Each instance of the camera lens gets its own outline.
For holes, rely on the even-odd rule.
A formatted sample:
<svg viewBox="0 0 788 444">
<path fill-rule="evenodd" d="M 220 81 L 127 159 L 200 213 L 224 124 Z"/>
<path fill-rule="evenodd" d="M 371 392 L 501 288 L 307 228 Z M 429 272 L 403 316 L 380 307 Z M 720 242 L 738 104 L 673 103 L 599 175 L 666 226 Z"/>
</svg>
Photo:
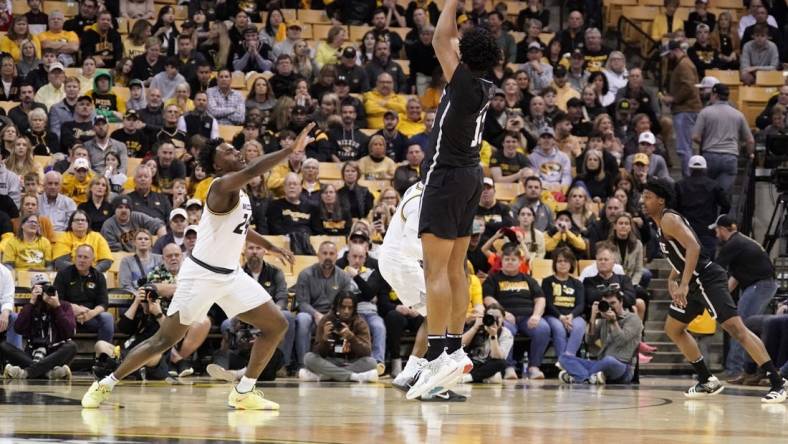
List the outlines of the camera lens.
<svg viewBox="0 0 788 444">
<path fill-rule="evenodd" d="M 50 285 L 46 285 L 45 287 L 44 285 L 43 291 L 45 294 L 51 297 L 54 297 L 56 293 L 56 290 L 54 286 Z"/>
<path fill-rule="evenodd" d="M 606 312 L 610 310 L 610 306 L 608 302 L 604 300 L 600 300 L 598 306 L 599 313 L 600 312 Z"/>
<path fill-rule="evenodd" d="M 482 319 L 482 322 L 484 326 L 489 327 L 495 324 L 495 319 L 492 315 L 488 314 L 485 314 Z"/>
</svg>

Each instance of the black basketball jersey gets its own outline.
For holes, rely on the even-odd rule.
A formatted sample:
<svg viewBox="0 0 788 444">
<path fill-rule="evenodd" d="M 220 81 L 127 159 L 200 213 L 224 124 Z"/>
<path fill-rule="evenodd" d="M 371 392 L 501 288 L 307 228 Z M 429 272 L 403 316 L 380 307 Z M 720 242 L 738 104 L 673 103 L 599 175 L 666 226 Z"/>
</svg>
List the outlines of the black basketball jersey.
<svg viewBox="0 0 788 444">
<path fill-rule="evenodd" d="M 667 239 L 663 234 L 661 228 L 657 228 L 660 249 L 674 270 L 680 274 L 684 272 L 685 262 L 686 250 L 679 242 L 674 239 Z M 704 269 L 708 266 L 711 260 L 700 252 L 694 273 L 695 277 Z M 697 236 L 687 220 L 683 216 L 677 212 L 672 210 L 667 209 L 663 211 L 663 218 L 666 213 L 670 212 L 679 216 L 682 222 L 692 233 L 696 241 L 700 245 Z"/>
<path fill-rule="evenodd" d="M 466 65 L 460 64 L 455 71 L 440 100 L 435 119 L 435 123 L 430 135 L 422 170 L 423 178 L 427 183 L 432 170 L 442 168 L 461 168 L 479 165 L 481 144 L 485 118 L 493 92 L 494 85 L 489 81 L 474 77 Z"/>
</svg>

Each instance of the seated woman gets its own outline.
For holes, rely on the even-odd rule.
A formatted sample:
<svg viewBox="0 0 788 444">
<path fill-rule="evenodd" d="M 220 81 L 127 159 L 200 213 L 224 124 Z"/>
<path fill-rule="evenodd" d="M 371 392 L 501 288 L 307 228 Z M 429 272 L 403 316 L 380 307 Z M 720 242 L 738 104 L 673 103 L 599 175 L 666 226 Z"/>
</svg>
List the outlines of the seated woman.
<svg viewBox="0 0 788 444">
<path fill-rule="evenodd" d="M 22 218 L 18 232 L 11 238 L 5 244 L 3 251 L 3 264 L 12 269 L 21 270 L 42 270 L 51 268 L 52 262 L 52 247 L 48 239 L 42 236 L 37 214 L 31 214 Z"/>
<path fill-rule="evenodd" d="M 592 200 L 598 203 L 606 201 L 608 197 L 612 195 L 615 181 L 615 177 L 611 177 L 606 171 L 602 152 L 594 149 L 590 149 L 585 151 L 584 161 L 576 178 L 574 183 L 582 182 L 589 194 Z"/>
<path fill-rule="evenodd" d="M 385 138 L 381 135 L 375 135 L 370 138 L 369 146 L 369 154 L 360 159 L 358 164 L 360 168 L 362 177 L 369 180 L 389 180 L 393 179 L 397 165 L 394 160 L 386 156 L 386 150 L 387 146 Z"/>
<path fill-rule="evenodd" d="M 636 288 L 637 296 L 635 308 L 641 319 L 645 318 L 646 301 L 648 294 L 644 289 L 648 287 L 652 276 L 651 272 L 644 267 L 644 250 L 642 242 L 638 238 L 635 230 L 633 218 L 629 213 L 624 213 L 615 218 L 610 235 L 608 240 L 615 244 L 619 248 L 615 255 L 615 261 L 623 266 L 626 275 L 630 278 L 632 283 Z"/>
<path fill-rule="evenodd" d="M 532 207 L 524 206 L 519 211 L 517 215 L 518 227 L 522 233 L 521 243 L 527 256 L 532 259 L 543 259 L 546 253 L 544 233 L 536 228 L 534 224 L 535 216 Z"/>
<path fill-rule="evenodd" d="M 566 246 L 570 248 L 576 257 L 587 258 L 588 244 L 577 229 L 573 227 L 571 213 L 566 210 L 561 210 L 556 215 L 555 225 L 547 230 L 545 234 L 545 240 L 546 252 L 550 254 L 559 247 Z"/>
<path fill-rule="evenodd" d="M 566 354 L 572 356 L 576 355 L 582 343 L 585 332 L 586 324 L 583 314 L 585 309 L 584 290 L 582 282 L 570 275 L 576 270 L 576 258 L 569 248 L 563 247 L 555 250 L 552 255 L 553 261 L 552 267 L 554 274 L 542 280 L 542 290 L 545 294 L 547 307 L 545 318 L 551 329 L 552 338 L 556 353 L 559 356 Z"/>
<path fill-rule="evenodd" d="M 573 226 L 579 231 L 582 236 L 587 237 L 589 225 L 593 223 L 597 220 L 597 213 L 591 209 L 595 204 L 591 202 L 586 188 L 577 182 L 572 188 L 571 186 L 567 194 L 568 196 L 566 211 L 570 212 Z"/>
<path fill-rule="evenodd" d="M 353 218 L 358 219 L 362 218 L 367 215 L 372 208 L 374 199 L 372 194 L 369 189 L 358 184 L 358 181 L 361 177 L 361 170 L 358 163 L 354 161 L 344 163 L 341 170 L 343 182 L 343 187 L 338 190 L 338 194 L 341 204 L 349 209 Z"/>
<path fill-rule="evenodd" d="M 143 228 L 136 232 L 134 241 L 135 249 L 134 255 L 125 257 L 121 261 L 118 278 L 121 288 L 136 294 L 138 289 L 146 283 L 146 278 L 150 272 L 163 263 L 163 259 L 161 255 L 152 253 L 152 236 L 150 232 Z"/>
<path fill-rule="evenodd" d="M 483 293 L 485 306 L 495 303 L 500 304 L 506 311 L 504 326 L 515 336 L 518 332 L 531 338 L 527 375 L 530 379 L 544 379 L 544 375 L 539 368 L 550 339 L 550 327 L 543 318 L 546 305 L 545 298 L 541 288 L 535 280 L 526 274 L 519 272 L 523 259 L 523 254 L 519 246 L 513 242 L 503 246 L 502 268 L 500 272 L 489 275 L 483 285 Z M 504 375 L 505 379 L 518 379 L 515 370 L 515 361 L 511 352 L 507 359 L 507 367 Z"/>
<path fill-rule="evenodd" d="M 53 256 L 55 263 L 55 269 L 59 271 L 73 265 L 74 257 L 77 248 L 82 245 L 86 244 L 91 246 L 95 254 L 93 266 L 100 272 L 104 272 L 109 269 L 113 261 L 112 255 L 108 244 L 104 237 L 98 232 L 91 230 L 91 223 L 90 219 L 85 211 L 78 209 L 70 217 L 67 230 L 61 234 L 54 246 L 53 251 Z"/>
<path fill-rule="evenodd" d="M 474 365 L 473 370 L 468 374 L 463 375 L 463 382 L 468 383 L 472 382 L 477 383 L 481 382 L 498 383 L 502 382 L 501 372 L 505 371 L 507 364 L 506 359 L 513 346 L 514 338 L 511 332 L 504 325 L 505 311 L 498 303 L 490 303 L 483 314 L 475 316 L 473 324 L 464 332 L 462 340 L 463 345 L 468 351 L 468 355 Z"/>
<path fill-rule="evenodd" d="M 91 181 L 88 189 L 87 200 L 79 205 L 78 208 L 88 214 L 91 220 L 91 224 L 90 229 L 99 233 L 102 226 L 106 220 L 114 215 L 114 209 L 110 202 L 110 184 L 108 179 L 102 175 L 96 175 Z M 107 159 L 110 155 L 115 153 L 108 153 Z"/>
<path fill-rule="evenodd" d="M 312 213 L 310 221 L 313 233 L 320 235 L 328 235 L 345 236 L 349 234 L 352 221 L 349 209 L 343 208 L 338 200 L 336 187 L 332 184 L 327 184 L 322 187 L 319 194 L 319 204 L 314 212 Z"/>
</svg>

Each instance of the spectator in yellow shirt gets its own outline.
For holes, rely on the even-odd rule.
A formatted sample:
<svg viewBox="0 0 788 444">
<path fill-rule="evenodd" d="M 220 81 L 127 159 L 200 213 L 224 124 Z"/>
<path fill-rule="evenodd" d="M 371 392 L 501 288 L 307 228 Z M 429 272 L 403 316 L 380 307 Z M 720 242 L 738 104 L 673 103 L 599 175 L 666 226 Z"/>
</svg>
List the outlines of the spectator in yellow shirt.
<svg viewBox="0 0 788 444">
<path fill-rule="evenodd" d="M 103 273 L 109 269 L 113 261 L 112 254 L 108 244 L 101 234 L 90 229 L 90 222 L 86 212 L 78 209 L 71 216 L 69 220 L 67 231 L 61 234 L 53 249 L 53 256 L 55 263 L 55 269 L 59 271 L 73 265 L 76 251 L 79 246 L 86 244 L 91 246 L 95 252 L 93 265 L 98 271 Z"/>
<path fill-rule="evenodd" d="M 22 43 L 28 40 L 32 42 L 35 47 L 36 58 L 41 59 L 41 45 L 37 36 L 31 34 L 29 28 L 27 19 L 25 15 L 15 15 L 9 28 L 6 35 L 0 38 L 0 51 L 8 53 L 14 58 L 15 62 L 21 61 L 21 49 Z"/>
<path fill-rule="evenodd" d="M 70 198 L 78 205 L 87 202 L 90 184 L 95 174 L 91 171 L 88 159 L 84 158 L 76 158 L 73 163 L 71 169 L 63 174 L 62 193 Z"/>
<path fill-rule="evenodd" d="M 64 66 L 68 67 L 74 64 L 79 48 L 80 40 L 76 33 L 72 31 L 67 31 L 63 29 L 64 21 L 64 13 L 58 10 L 56 10 L 49 14 L 48 26 L 48 30 L 39 34 L 38 36 L 42 50 L 48 48 L 54 49 L 58 54 L 58 59 Z"/>
<path fill-rule="evenodd" d="M 381 135 L 375 135 L 370 138 L 368 147 L 369 155 L 362 157 L 359 161 L 359 165 L 362 177 L 369 180 L 389 180 L 393 179 L 397 164 L 390 158 L 386 156 L 386 150 L 387 146 L 385 138 Z"/>
<path fill-rule="evenodd" d="M 32 269 L 41 270 L 49 268 L 52 262 L 52 248 L 48 239 L 42 236 L 37 214 L 32 214 L 23 218 L 21 222 L 20 227 L 16 235 L 9 239 L 3 250 L 3 264 L 17 270 L 23 270 Z"/>
<path fill-rule="evenodd" d="M 347 41 L 348 36 L 345 26 L 336 25 L 329 29 L 326 40 L 319 43 L 316 49 L 315 61 L 318 67 L 321 68 L 326 65 L 333 65 L 338 63 L 339 59 L 339 53 L 342 49 L 342 45 Z"/>
<path fill-rule="evenodd" d="M 406 113 L 406 100 L 405 96 L 394 93 L 394 82 L 391 75 L 384 72 L 377 77 L 376 85 L 374 89 L 364 94 L 364 103 L 367 116 L 367 127 L 375 129 L 380 129 L 384 127 L 383 122 L 383 117 L 386 111 L 392 111 L 398 113 Z"/>
<path fill-rule="evenodd" d="M 402 133 L 409 138 L 424 132 L 426 129 L 421 103 L 419 99 L 415 97 L 411 97 L 407 102 L 406 114 L 401 115 L 397 129 Z"/>
<path fill-rule="evenodd" d="M 683 31 L 684 22 L 687 18 L 686 13 L 677 13 L 679 4 L 679 0 L 664 0 L 663 5 L 663 12 L 654 17 L 651 29 L 651 38 L 655 40 L 659 43 L 664 39 L 669 39 L 676 33 L 681 30 Z"/>
</svg>

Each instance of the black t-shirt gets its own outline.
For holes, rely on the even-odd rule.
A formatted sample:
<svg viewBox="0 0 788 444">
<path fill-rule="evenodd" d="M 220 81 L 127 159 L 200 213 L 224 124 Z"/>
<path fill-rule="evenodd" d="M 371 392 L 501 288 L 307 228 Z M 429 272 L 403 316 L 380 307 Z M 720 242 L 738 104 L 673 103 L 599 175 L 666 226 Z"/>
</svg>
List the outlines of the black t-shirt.
<svg viewBox="0 0 788 444">
<path fill-rule="evenodd" d="M 610 278 L 606 279 L 599 275 L 594 276 L 587 278 L 583 281 L 585 301 L 585 314 L 586 320 L 590 318 L 592 304 L 602 299 L 602 295 L 599 286 L 608 286 L 613 283 L 619 284 L 620 290 L 623 294 L 623 302 L 625 307 L 632 307 L 635 303 L 636 293 L 630 278 L 626 275 L 612 274 Z"/>
<path fill-rule="evenodd" d="M 130 76 L 131 79 L 138 79 L 144 81 L 154 76 L 159 73 L 164 71 L 164 61 L 163 57 L 159 57 L 157 61 L 153 65 L 149 64 L 145 57 L 145 54 L 141 54 L 133 58 L 133 67 Z"/>
<path fill-rule="evenodd" d="M 452 168 L 473 167 L 479 164 L 484 119 L 493 93 L 493 83 L 481 78 L 476 78 L 464 64 L 460 64 L 456 69 L 446 88 L 439 105 L 435 120 L 435 129 L 431 132 L 429 144 L 425 154 L 424 168 L 421 175 L 428 176 L 431 168 Z"/>
<path fill-rule="evenodd" d="M 587 72 L 592 72 L 601 71 L 604 67 L 611 51 L 603 46 L 599 51 L 593 51 L 585 47 L 583 51 Z"/>
<path fill-rule="evenodd" d="M 12 219 L 20 217 L 20 214 L 18 209 L 12 198 L 6 194 L 0 194 L 0 211 Z"/>
<path fill-rule="evenodd" d="M 329 130 L 328 136 L 333 150 L 333 154 L 337 156 L 341 162 L 352 161 L 356 161 L 368 154 L 368 147 L 369 137 L 361 131 L 357 129 L 351 131 L 341 128 Z"/>
<path fill-rule="evenodd" d="M 385 133 L 384 130 L 380 130 L 374 135 L 380 135 L 384 137 L 387 145 L 386 156 L 391 158 L 397 162 L 401 162 L 406 160 L 406 156 L 408 144 L 408 140 L 405 135 L 398 131 L 395 131 L 394 135 L 390 136 Z"/>
<path fill-rule="evenodd" d="M 100 232 L 104 222 L 114 215 L 114 209 L 110 203 L 104 201 L 101 206 L 97 208 L 90 199 L 89 201 L 82 203 L 78 206 L 78 209 L 84 211 L 88 216 L 91 223 L 91 231 Z"/>
<path fill-rule="evenodd" d="M 554 274 L 542 280 L 541 288 L 546 298 L 546 314 L 556 317 L 563 315 L 571 314 L 575 317 L 583 316 L 585 308 L 585 300 L 583 284 L 577 279 L 571 276 L 565 281 L 560 281 Z"/>
<path fill-rule="evenodd" d="M 119 128 L 111 133 L 111 138 L 126 144 L 128 157 L 133 158 L 144 158 L 151 150 L 150 141 L 144 131 L 140 130 L 136 130 L 132 133 L 126 132 L 123 128 Z"/>
<path fill-rule="evenodd" d="M 160 164 L 158 158 L 156 160 L 158 168 L 157 176 L 159 180 L 159 186 L 163 189 L 171 189 L 173 180 L 176 179 L 185 179 L 186 175 L 186 168 L 183 162 L 175 158 L 170 165 L 166 167 Z"/>
<path fill-rule="evenodd" d="M 106 281 L 102 273 L 98 272 L 95 268 L 91 267 L 87 276 L 83 276 L 77 271 L 76 266 L 72 265 L 58 272 L 53 285 L 56 289 L 60 299 L 72 303 L 84 306 L 90 309 L 100 305 L 106 309 L 108 304 L 108 297 Z"/>
<path fill-rule="evenodd" d="M 308 235 L 312 234 L 310 221 L 314 210 L 312 206 L 303 200 L 298 204 L 292 204 L 283 198 L 272 201 L 268 208 L 266 216 L 270 233 L 274 235 L 278 235 L 294 233 L 303 233 Z"/>
<path fill-rule="evenodd" d="M 82 122 L 70 121 L 62 124 L 61 129 L 61 136 L 60 145 L 65 150 L 70 149 L 75 143 L 79 142 L 83 144 L 95 137 L 94 126 L 92 122 Z"/>
<path fill-rule="evenodd" d="M 518 317 L 530 317 L 533 312 L 535 298 L 544 297 L 542 289 L 536 281 L 528 275 L 521 273 L 512 276 L 508 276 L 501 271 L 490 276 L 488 276 L 483 285 L 483 297 L 491 296 L 507 311 Z"/>
<path fill-rule="evenodd" d="M 739 282 L 739 288 L 744 289 L 761 280 L 771 279 L 775 278 L 775 270 L 768 254 L 756 241 L 736 231 L 722 246 L 719 251 L 715 262 L 728 270 L 729 274 Z"/>
<path fill-rule="evenodd" d="M 504 177 L 519 173 L 522 168 L 530 167 L 531 163 L 525 155 L 519 152 L 517 152 L 513 158 L 507 158 L 504 154 L 502 149 L 496 151 L 490 159 L 490 167 L 500 167 Z"/>
</svg>

